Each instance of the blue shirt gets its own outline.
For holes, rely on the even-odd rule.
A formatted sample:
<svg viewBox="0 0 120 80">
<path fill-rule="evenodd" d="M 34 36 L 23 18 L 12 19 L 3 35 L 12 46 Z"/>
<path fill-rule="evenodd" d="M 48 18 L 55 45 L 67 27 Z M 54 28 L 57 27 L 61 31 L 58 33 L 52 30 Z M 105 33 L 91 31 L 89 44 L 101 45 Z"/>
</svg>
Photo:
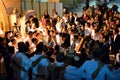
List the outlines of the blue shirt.
<svg viewBox="0 0 120 80">
<path fill-rule="evenodd" d="M 85 62 L 80 68 L 80 70 L 84 73 L 85 73 L 88 78 L 87 80 L 92 80 L 92 76 L 93 72 L 97 69 L 99 62 L 94 60 L 89 60 Z M 106 64 L 100 69 L 100 71 L 94 80 L 105 80 L 105 76 L 109 74 L 110 71 Z"/>
<path fill-rule="evenodd" d="M 12 56 L 11 60 L 16 62 L 16 64 L 18 64 L 21 68 L 21 66 L 25 68 L 25 71 L 21 69 L 20 69 L 13 63 L 12 67 L 13 67 L 14 80 L 29 80 L 28 73 L 28 71 L 31 66 L 31 62 L 27 56 L 23 53 L 21 52 L 20 52 L 16 53 L 16 54 Z"/>
<path fill-rule="evenodd" d="M 39 80 L 41 80 L 41 79 L 35 76 L 35 75 L 40 75 L 38 74 L 42 75 L 45 75 L 46 77 L 47 78 L 48 78 L 49 72 L 48 73 L 48 68 L 50 65 L 50 63 L 48 59 L 46 58 L 42 58 L 38 63 L 36 66 L 32 67 L 33 71 L 33 74 L 34 74 L 36 74 L 32 76 L 34 77 L 33 78 L 33 80 L 35 79 Z M 40 57 L 44 55 L 45 54 L 39 54 L 37 55 L 36 55 L 30 58 L 30 59 L 32 62 L 36 60 Z M 37 78 L 38 78 L 39 79 L 37 79 Z"/>
<path fill-rule="evenodd" d="M 120 80 L 120 69 L 115 70 L 111 71 L 107 77 L 107 80 Z"/>
<path fill-rule="evenodd" d="M 65 78 L 65 80 L 81 80 L 83 78 L 83 76 L 85 76 L 85 74 L 84 73 L 81 73 L 82 71 L 78 67 L 72 66 L 71 65 L 66 67 L 66 69 L 65 69 L 64 78 Z M 85 78 L 85 77 L 84 77 Z M 86 79 L 85 79 L 86 80 Z"/>
</svg>

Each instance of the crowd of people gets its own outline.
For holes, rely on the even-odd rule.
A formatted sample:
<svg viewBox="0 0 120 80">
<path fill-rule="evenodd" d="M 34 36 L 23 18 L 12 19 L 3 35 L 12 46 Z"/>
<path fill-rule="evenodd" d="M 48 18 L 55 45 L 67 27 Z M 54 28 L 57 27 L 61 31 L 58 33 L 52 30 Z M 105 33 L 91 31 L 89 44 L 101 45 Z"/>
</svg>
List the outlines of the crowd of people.
<svg viewBox="0 0 120 80">
<path fill-rule="evenodd" d="M 70 11 L 69 13 L 65 8 L 63 15 L 61 18 L 55 9 L 52 10 L 52 16 L 50 16 L 46 9 L 40 20 L 34 15 L 31 15 L 25 24 L 26 24 L 25 30 L 26 34 L 23 36 L 20 32 L 20 27 L 14 26 L 12 30 L 10 31 L 6 31 L 4 35 L 2 33 L 0 36 L 0 43 L 1 65 L 4 64 L 5 72 L 6 72 L 5 76 L 1 71 L 1 77 L 0 75 L 1 80 L 5 80 L 3 78 L 6 80 L 120 80 L 120 45 L 120 12 L 117 11 L 118 7 L 114 4 L 112 8 L 108 8 L 106 4 L 100 5 L 98 4 L 96 7 L 87 5 L 88 6 L 83 7 L 83 11 L 82 16 L 77 16 L 77 14 Z M 115 59 L 111 59 L 109 55 L 113 55 Z"/>
</svg>

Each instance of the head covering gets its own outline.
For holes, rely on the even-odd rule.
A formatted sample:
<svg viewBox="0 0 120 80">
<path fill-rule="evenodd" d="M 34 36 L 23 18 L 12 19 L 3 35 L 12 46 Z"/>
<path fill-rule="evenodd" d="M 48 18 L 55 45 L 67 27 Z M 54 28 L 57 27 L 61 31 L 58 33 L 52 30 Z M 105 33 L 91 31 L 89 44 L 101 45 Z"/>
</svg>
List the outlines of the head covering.
<svg viewBox="0 0 120 80">
<path fill-rule="evenodd" d="M 80 57 L 76 56 L 75 56 L 72 58 L 76 61 L 80 61 Z"/>
<path fill-rule="evenodd" d="M 101 58 L 99 57 L 103 54 L 103 50 L 99 47 L 95 47 L 94 49 L 93 47 L 93 52 L 92 50 L 94 58 Z"/>
<path fill-rule="evenodd" d="M 81 63 L 81 61 L 80 56 L 76 55 L 73 57 L 72 58 L 71 65 L 76 67 L 80 67 Z"/>
<path fill-rule="evenodd" d="M 63 62 L 64 60 L 64 54 L 62 53 L 60 53 L 56 55 L 56 58 L 57 62 Z"/>
<path fill-rule="evenodd" d="M 72 57 L 75 55 L 75 50 L 71 48 L 67 51 L 67 56 Z"/>
</svg>

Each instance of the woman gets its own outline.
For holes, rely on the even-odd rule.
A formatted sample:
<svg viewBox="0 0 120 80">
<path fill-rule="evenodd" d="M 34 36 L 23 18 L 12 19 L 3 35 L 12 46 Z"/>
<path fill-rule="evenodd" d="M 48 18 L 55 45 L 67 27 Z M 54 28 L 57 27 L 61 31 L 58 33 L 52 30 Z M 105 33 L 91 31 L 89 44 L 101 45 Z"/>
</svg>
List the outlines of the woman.
<svg viewBox="0 0 120 80">
<path fill-rule="evenodd" d="M 46 20 L 46 24 L 50 23 L 49 19 L 50 21 L 50 17 L 47 10 L 44 11 L 44 16 Z"/>
</svg>

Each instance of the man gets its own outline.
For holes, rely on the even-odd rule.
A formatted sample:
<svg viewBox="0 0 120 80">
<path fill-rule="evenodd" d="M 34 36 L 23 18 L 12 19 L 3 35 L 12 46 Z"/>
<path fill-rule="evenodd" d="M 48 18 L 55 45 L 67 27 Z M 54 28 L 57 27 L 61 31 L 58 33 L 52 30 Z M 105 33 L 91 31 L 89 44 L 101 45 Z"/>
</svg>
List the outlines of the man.
<svg viewBox="0 0 120 80">
<path fill-rule="evenodd" d="M 32 66 L 31 64 L 32 68 L 32 79 L 35 80 L 47 80 L 49 76 L 48 67 L 49 69 L 50 63 L 49 61 L 44 54 L 41 52 L 44 50 L 44 46 L 42 42 L 41 42 L 36 46 L 36 50 L 35 53 L 37 54 L 29 59 L 32 61 Z"/>
<path fill-rule="evenodd" d="M 77 24 L 79 22 L 79 18 L 76 13 L 72 16 L 74 16 L 74 23 Z"/>
<path fill-rule="evenodd" d="M 36 15 L 34 15 L 32 20 L 33 24 L 34 22 L 37 29 L 39 26 L 38 19 Z"/>
<path fill-rule="evenodd" d="M 105 65 L 103 60 L 102 59 L 103 54 L 104 56 L 103 50 L 98 46 L 100 45 L 96 44 L 93 49 L 92 51 L 94 58 L 93 60 L 89 60 L 85 61 L 85 63 L 79 68 L 82 72 L 83 70 L 83 74 L 84 72 L 88 78 L 87 80 L 89 79 L 90 80 L 105 80 L 105 76 L 109 76 L 108 75 L 110 71 L 106 64 Z"/>
<path fill-rule="evenodd" d="M 26 48 L 24 42 L 19 42 L 18 45 L 18 50 L 19 50 L 16 54 L 12 56 L 11 61 L 12 61 L 13 75 L 14 80 L 30 80 L 28 73 L 28 71 L 30 68 L 31 62 L 27 56 L 25 54 Z"/>
<path fill-rule="evenodd" d="M 73 12 L 70 12 L 68 18 L 70 25 L 74 24 L 74 19 L 75 19 L 73 15 Z"/>
<path fill-rule="evenodd" d="M 118 25 L 117 29 L 118 31 L 116 35 L 114 37 L 114 49 L 116 55 L 117 53 L 120 48 L 120 25 Z"/>
<path fill-rule="evenodd" d="M 82 71 L 78 68 L 83 64 L 81 63 L 82 59 L 80 59 L 80 56 L 76 55 L 72 57 L 72 61 L 69 66 L 68 65 L 65 69 L 64 76 L 65 80 L 86 80 L 86 78 L 87 76 L 83 78 L 82 76 L 86 74 L 80 72 Z"/>
</svg>

